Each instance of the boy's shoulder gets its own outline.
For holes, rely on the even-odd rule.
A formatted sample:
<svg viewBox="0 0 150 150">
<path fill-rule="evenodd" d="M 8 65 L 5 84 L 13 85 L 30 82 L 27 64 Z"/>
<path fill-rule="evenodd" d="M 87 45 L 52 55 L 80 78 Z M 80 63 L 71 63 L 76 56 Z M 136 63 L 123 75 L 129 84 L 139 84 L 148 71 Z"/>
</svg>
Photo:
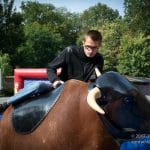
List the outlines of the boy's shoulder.
<svg viewBox="0 0 150 150">
<path fill-rule="evenodd" d="M 75 45 L 71 45 L 67 47 L 66 48 L 67 53 L 71 54 L 72 53 L 78 53 L 80 48 L 80 47 Z"/>
</svg>

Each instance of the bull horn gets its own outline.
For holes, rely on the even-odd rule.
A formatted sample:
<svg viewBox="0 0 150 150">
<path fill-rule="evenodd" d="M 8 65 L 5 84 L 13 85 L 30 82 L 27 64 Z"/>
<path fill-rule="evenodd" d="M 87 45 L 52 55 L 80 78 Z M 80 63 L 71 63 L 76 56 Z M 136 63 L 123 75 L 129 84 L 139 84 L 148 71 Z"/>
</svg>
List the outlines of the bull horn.
<svg viewBox="0 0 150 150">
<path fill-rule="evenodd" d="M 96 98 L 100 98 L 101 96 L 101 92 L 99 88 L 97 87 L 94 88 L 88 93 L 87 100 L 88 105 L 94 110 L 101 114 L 105 114 L 104 110 L 96 103 Z"/>
<path fill-rule="evenodd" d="M 97 77 L 101 76 L 102 75 L 100 71 L 96 66 L 95 68 L 95 72 Z"/>
</svg>

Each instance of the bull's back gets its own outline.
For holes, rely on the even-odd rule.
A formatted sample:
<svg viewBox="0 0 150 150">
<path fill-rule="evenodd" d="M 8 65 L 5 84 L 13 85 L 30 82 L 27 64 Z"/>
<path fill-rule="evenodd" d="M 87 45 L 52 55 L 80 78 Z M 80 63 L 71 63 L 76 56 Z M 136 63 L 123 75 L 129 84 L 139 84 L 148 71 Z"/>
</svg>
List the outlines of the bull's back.
<svg viewBox="0 0 150 150">
<path fill-rule="evenodd" d="M 116 149 L 117 147 L 112 138 L 108 133 L 105 128 L 101 120 L 99 115 L 89 107 L 86 101 L 88 90 L 88 84 L 84 82 L 75 80 L 69 80 L 66 84 L 57 102 L 47 116 L 40 125 L 35 131 L 29 134 L 23 135 L 16 133 L 12 127 L 11 122 L 11 106 L 5 111 L 4 116 L 1 122 L 0 131 L 0 142 L 1 140 L 0 146 L 0 150 L 10 149 L 20 150 L 18 149 L 27 150 L 27 149 L 34 150 L 34 149 L 39 150 L 43 149 L 45 150 L 49 149 L 54 150 L 52 149 L 59 150 L 64 150 L 68 149 L 73 150 L 79 149 L 84 150 L 84 149 L 88 150 L 103 149 L 103 150 L 107 149 Z"/>
</svg>

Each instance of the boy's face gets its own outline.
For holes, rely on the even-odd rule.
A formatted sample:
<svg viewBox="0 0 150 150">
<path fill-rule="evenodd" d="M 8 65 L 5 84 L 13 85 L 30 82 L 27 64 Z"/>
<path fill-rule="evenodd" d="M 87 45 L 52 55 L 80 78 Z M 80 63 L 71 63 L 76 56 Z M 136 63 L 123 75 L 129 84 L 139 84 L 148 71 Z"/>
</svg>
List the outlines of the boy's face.
<svg viewBox="0 0 150 150">
<path fill-rule="evenodd" d="M 83 42 L 84 52 L 87 57 L 94 57 L 98 51 L 98 49 L 99 49 L 101 45 L 100 41 L 94 41 L 90 38 L 92 37 L 86 36 L 84 41 Z"/>
</svg>

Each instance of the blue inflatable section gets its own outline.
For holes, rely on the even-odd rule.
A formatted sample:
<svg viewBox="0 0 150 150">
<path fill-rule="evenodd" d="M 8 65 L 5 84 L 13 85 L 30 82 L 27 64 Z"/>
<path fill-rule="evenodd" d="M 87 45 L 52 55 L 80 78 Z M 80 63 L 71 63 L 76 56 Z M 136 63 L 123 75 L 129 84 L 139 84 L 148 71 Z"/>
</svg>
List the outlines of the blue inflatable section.
<svg viewBox="0 0 150 150">
<path fill-rule="evenodd" d="M 0 114 L 0 121 L 2 118 L 2 114 Z"/>
<path fill-rule="evenodd" d="M 22 100 L 29 97 L 37 94 L 41 94 L 49 90 L 50 86 L 51 83 L 49 81 L 37 80 L 39 81 L 35 80 L 34 80 L 35 82 L 28 80 L 24 82 L 25 84 L 24 83 L 24 88 L 23 88 L 13 96 L 11 97 L 7 100 L 7 104 L 13 104 Z"/>
<path fill-rule="evenodd" d="M 34 85 L 37 85 L 38 84 L 38 82 L 43 82 L 48 84 L 51 84 L 49 80 L 46 80 L 46 79 L 41 79 L 41 80 L 40 79 L 26 79 L 26 80 L 24 80 L 24 87 L 28 87 L 29 86 L 30 87 L 32 85 L 34 87 Z M 9 102 L 13 101 L 14 96 L 10 98 L 10 99 L 8 100 L 8 104 Z M 2 114 L 0 114 L 0 120 L 2 119 Z M 29 92 L 29 93 L 31 93 Z M 21 95 L 19 94 L 19 95 Z M 35 83 L 36 83 L 36 84 Z M 16 94 L 17 95 L 17 94 Z M 16 97 L 16 96 L 15 97 Z M 12 100 L 11 99 L 12 99 Z"/>
<path fill-rule="evenodd" d="M 50 81 L 46 79 L 45 80 L 43 79 L 25 79 L 24 82 L 24 87 L 25 87 L 31 84 L 32 83 L 33 84 L 39 82 L 51 83 L 50 82 Z"/>
<path fill-rule="evenodd" d="M 150 136 L 146 136 L 146 137 L 136 139 L 138 140 L 131 141 L 127 141 L 121 144 L 120 149 L 121 150 L 150 150 Z"/>
</svg>

